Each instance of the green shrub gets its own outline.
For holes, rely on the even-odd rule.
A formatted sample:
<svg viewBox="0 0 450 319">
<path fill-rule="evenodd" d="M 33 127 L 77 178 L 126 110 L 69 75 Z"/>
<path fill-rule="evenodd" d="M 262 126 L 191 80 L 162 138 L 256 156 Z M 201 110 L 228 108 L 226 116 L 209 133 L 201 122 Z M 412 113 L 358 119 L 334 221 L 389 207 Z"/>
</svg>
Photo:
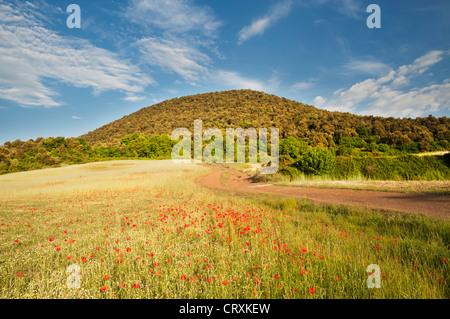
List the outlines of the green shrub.
<svg viewBox="0 0 450 319">
<path fill-rule="evenodd" d="M 294 164 L 298 169 L 306 174 L 321 175 L 331 173 L 335 166 L 336 162 L 336 157 L 334 151 L 317 148 L 312 148 L 302 155 L 299 161 Z"/>
</svg>

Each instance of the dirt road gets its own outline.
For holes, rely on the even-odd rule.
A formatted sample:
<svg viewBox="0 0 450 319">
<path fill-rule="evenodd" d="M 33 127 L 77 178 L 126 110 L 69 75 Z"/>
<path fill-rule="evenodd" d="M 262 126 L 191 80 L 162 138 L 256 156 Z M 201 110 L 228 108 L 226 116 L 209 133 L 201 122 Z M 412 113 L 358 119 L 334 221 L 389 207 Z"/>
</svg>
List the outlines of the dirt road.
<svg viewBox="0 0 450 319">
<path fill-rule="evenodd" d="M 263 183 L 252 183 L 247 174 L 226 168 L 204 165 L 212 169 L 212 172 L 197 179 L 197 184 L 205 187 L 226 190 L 235 192 L 262 193 L 290 196 L 300 198 L 306 198 L 315 202 L 322 203 L 346 204 L 375 209 L 408 212 L 411 213 L 421 213 L 436 217 L 446 218 L 450 217 L 450 196 L 446 195 L 416 194 L 360 190 L 336 189 L 330 189 L 303 187 L 295 187 L 279 186 Z M 229 175 L 226 183 L 224 184 L 222 174 L 227 171 Z"/>
</svg>

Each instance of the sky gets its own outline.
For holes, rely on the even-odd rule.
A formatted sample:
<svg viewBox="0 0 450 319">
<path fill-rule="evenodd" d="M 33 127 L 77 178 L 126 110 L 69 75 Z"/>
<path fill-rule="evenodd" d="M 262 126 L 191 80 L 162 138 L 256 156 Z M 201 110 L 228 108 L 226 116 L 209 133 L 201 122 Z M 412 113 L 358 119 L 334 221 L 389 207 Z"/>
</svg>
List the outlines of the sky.
<svg viewBox="0 0 450 319">
<path fill-rule="evenodd" d="M 147 106 L 169 99 L 187 95 L 236 89 L 252 89 L 313 105 L 319 108 L 363 115 L 403 117 L 450 116 L 450 1 L 385 0 L 225 0 L 112 0 L 104 1 L 60 0 L 12 1 L 0 0 L 0 144 L 18 139 L 24 140 L 53 136 L 79 136 Z M 371 9 L 367 12 L 369 4 L 377 4 L 380 10 L 379 20 L 381 28 L 369 28 L 367 20 L 374 22 Z M 72 3 L 80 8 L 80 28 L 71 28 L 73 10 L 67 10 Z"/>
</svg>

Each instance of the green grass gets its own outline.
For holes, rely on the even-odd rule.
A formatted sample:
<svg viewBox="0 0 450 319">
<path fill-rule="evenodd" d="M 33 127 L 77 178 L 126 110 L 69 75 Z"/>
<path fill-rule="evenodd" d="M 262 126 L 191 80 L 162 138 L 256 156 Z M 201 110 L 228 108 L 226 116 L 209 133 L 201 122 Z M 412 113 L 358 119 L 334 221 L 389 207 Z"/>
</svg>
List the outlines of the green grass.
<svg viewBox="0 0 450 319">
<path fill-rule="evenodd" d="M 448 220 L 434 219 L 424 216 L 374 211 L 335 205 L 314 205 L 304 201 L 265 195 L 238 196 L 204 189 L 194 184 L 193 179 L 208 171 L 204 167 L 187 164 L 174 164 L 170 161 L 126 161 L 117 166 L 115 161 L 17 173 L 0 176 L 0 231 L 0 298 L 284 298 L 449 298 L 449 267 L 444 258 L 448 259 L 450 233 Z M 378 264 L 383 275 L 380 289 L 367 289 L 368 264 Z M 67 279 L 78 274 L 65 272 L 70 264 L 79 265 L 81 285 L 79 289 L 67 287 Z"/>
</svg>

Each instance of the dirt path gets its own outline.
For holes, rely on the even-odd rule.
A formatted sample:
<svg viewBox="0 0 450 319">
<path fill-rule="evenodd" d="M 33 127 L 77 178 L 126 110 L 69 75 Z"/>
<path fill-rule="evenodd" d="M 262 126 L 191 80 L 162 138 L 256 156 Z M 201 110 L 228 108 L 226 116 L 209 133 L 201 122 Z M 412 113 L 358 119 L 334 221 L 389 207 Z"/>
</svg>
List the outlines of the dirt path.
<svg viewBox="0 0 450 319">
<path fill-rule="evenodd" d="M 212 172 L 197 179 L 195 183 L 205 187 L 226 190 L 235 192 L 262 193 L 290 196 L 301 198 L 306 198 L 314 202 L 325 203 L 346 204 L 376 209 L 398 211 L 413 213 L 422 213 L 436 217 L 442 217 L 446 218 L 450 217 L 450 196 L 445 195 L 413 194 L 362 190 L 332 189 L 278 186 L 262 183 L 252 183 L 247 174 L 230 169 L 202 164 L 212 169 Z M 223 183 L 222 173 L 228 172 L 229 176 L 226 183 Z"/>
</svg>

